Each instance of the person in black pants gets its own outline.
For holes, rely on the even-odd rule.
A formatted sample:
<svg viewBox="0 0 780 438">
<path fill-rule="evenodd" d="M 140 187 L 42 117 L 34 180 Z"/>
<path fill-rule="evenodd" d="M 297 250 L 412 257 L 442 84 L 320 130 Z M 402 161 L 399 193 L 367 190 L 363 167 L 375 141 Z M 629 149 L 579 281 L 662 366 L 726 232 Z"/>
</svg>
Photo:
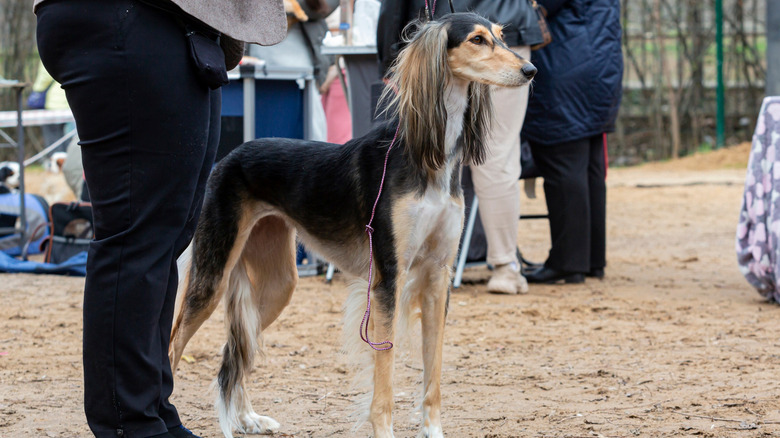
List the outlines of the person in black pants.
<svg viewBox="0 0 780 438">
<path fill-rule="evenodd" d="M 221 93 L 204 86 L 191 72 L 184 32 L 175 17 L 134 0 L 112 1 L 70 0 L 43 4 L 38 11 L 38 44 L 44 64 L 66 91 L 78 128 L 86 181 L 93 207 L 95 240 L 89 249 L 83 311 L 84 319 L 83 351 L 85 410 L 90 427 L 96 436 L 169 436 L 168 429 L 181 425 L 176 409 L 168 400 L 174 385 L 167 354 L 177 283 L 176 260 L 192 238 L 200 209 L 205 183 L 212 164 L 219 138 Z"/>
<path fill-rule="evenodd" d="M 552 43 L 534 53 L 532 59 L 538 69 L 522 135 L 530 144 L 534 160 L 544 180 L 544 187 L 550 222 L 551 250 L 543 267 L 526 275 L 530 283 L 583 282 L 586 275 L 603 279 L 606 262 L 606 133 L 614 131 L 614 125 L 621 99 L 623 63 L 621 45 L 620 0 L 537 0 L 546 10 Z"/>
<path fill-rule="evenodd" d="M 220 135 L 221 86 L 228 77 L 205 77 L 189 51 L 206 49 L 220 59 L 220 33 L 166 0 L 36 0 L 38 48 L 44 65 L 64 89 L 77 124 L 87 187 L 93 208 L 94 240 L 89 249 L 83 311 L 84 408 L 90 429 L 97 437 L 194 437 L 184 428 L 175 407 L 168 401 L 173 389 L 173 376 L 167 355 L 178 279 L 176 261 L 191 240 L 200 212 L 207 178 L 212 166 Z M 272 32 L 256 31 L 247 38 L 272 44 L 279 41 Z M 240 17 L 223 17 L 203 5 L 200 14 L 240 22 Z M 271 30 L 284 29 L 284 13 L 279 5 L 278 25 L 272 20 Z M 223 59 L 212 64 L 216 71 L 227 68 Z"/>
<path fill-rule="evenodd" d="M 601 278 L 606 261 L 606 201 L 604 135 L 598 135 L 551 146 L 531 143 L 535 163 L 544 179 L 544 190 L 548 208 L 552 248 L 544 267 L 525 276 L 531 282 L 540 283 L 564 280 L 570 283 L 583 282 L 585 274 Z"/>
</svg>

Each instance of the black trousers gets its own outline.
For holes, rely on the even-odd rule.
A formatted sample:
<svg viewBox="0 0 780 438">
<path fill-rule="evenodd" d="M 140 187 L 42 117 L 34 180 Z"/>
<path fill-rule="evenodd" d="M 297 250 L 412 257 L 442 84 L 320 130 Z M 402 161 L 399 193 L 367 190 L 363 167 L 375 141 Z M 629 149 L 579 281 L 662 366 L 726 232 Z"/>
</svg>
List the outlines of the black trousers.
<svg viewBox="0 0 780 438">
<path fill-rule="evenodd" d="M 584 273 L 595 268 L 604 268 L 606 264 L 606 227 L 605 140 L 603 135 L 599 135 L 570 142 L 552 145 L 543 145 L 530 143 L 534 160 L 544 180 L 544 188 L 549 217 L 551 241 L 551 249 L 545 265 L 550 268 L 562 271 Z"/>
<path fill-rule="evenodd" d="M 221 91 L 213 91 L 198 81 L 190 59 L 184 29 L 173 16 L 135 0 L 48 0 L 38 9 L 38 47 L 45 67 L 65 89 L 81 141 L 85 176 L 93 207 L 95 241 L 90 245 L 83 309 L 83 350 L 85 414 L 95 436 L 145 437 L 166 432 L 167 428 L 182 424 L 175 408 L 167 401 L 173 389 L 173 378 L 167 354 L 178 278 L 176 260 L 191 240 L 200 211 L 206 179 L 211 168 L 219 139 Z"/>
</svg>

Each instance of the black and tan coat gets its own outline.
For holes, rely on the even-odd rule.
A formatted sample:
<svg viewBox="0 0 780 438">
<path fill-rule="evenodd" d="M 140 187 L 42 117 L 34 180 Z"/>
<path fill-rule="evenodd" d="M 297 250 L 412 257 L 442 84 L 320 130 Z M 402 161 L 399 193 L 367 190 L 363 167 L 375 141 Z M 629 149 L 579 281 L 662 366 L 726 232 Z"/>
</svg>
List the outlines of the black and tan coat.
<svg viewBox="0 0 780 438">
<path fill-rule="evenodd" d="M 365 136 L 340 145 L 285 139 L 264 139 L 245 143 L 220 162 L 211 176 L 200 222 L 194 239 L 191 267 L 180 294 L 180 307 L 171 339 L 171 357 L 174 368 L 189 340 L 225 296 L 228 326 L 228 338 L 218 379 L 218 410 L 223 433 L 230 437 L 235 430 L 254 434 L 277 430 L 279 423 L 254 412 L 242 381 L 252 366 L 260 333 L 274 321 L 289 302 L 297 280 L 295 260 L 296 235 L 307 246 L 335 264 L 341 271 L 364 281 L 368 279 L 369 246 L 366 230 L 379 189 L 387 155 L 387 171 L 373 222 L 373 308 L 368 330 L 372 341 L 394 340 L 398 321 L 420 320 L 424 369 L 421 436 L 443 437 L 440 416 L 441 351 L 451 272 L 463 223 L 463 200 L 460 185 L 460 168 L 463 163 L 480 163 L 486 152 L 483 140 L 490 121 L 490 99 L 487 85 L 522 86 L 530 81 L 536 70 L 530 63 L 509 50 L 500 38 L 500 28 L 475 14 L 458 13 L 421 25 L 399 57 L 385 98 L 390 102 L 390 121 Z M 367 369 L 374 386 L 367 415 L 376 438 L 392 437 L 392 375 L 394 350 L 376 351 L 359 341 L 358 329 L 365 307 L 365 288 L 350 296 L 345 317 L 348 351 L 368 357 Z M 397 138 L 389 154 L 388 149 L 397 132 Z"/>
</svg>

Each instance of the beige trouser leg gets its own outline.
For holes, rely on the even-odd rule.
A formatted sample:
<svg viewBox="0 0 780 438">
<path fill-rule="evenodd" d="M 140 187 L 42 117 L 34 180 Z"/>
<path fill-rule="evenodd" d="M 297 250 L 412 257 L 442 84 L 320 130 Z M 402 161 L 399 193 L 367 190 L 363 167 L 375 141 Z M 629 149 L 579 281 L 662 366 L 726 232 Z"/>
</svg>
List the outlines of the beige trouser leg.
<svg viewBox="0 0 780 438">
<path fill-rule="evenodd" d="M 494 120 L 488 142 L 488 152 L 486 162 L 479 166 L 472 166 L 472 176 L 475 192 L 479 199 L 479 211 L 486 235 L 487 243 L 487 262 L 495 266 L 517 261 L 516 254 L 519 220 L 519 198 L 520 190 L 518 180 L 521 172 L 520 163 L 520 132 L 523 124 L 528 102 L 529 87 L 511 88 L 491 86 L 494 109 Z M 526 59 L 530 59 L 530 48 L 525 46 L 511 48 Z"/>
</svg>

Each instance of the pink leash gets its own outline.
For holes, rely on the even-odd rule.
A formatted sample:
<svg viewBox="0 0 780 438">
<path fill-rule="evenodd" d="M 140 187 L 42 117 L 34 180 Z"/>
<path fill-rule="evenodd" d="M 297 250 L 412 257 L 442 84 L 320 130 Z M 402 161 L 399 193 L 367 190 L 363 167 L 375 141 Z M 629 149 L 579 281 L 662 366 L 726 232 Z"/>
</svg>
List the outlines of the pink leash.
<svg viewBox="0 0 780 438">
<path fill-rule="evenodd" d="M 367 302 L 366 311 L 360 325 L 360 333 L 361 339 L 376 351 L 384 351 L 393 348 L 393 343 L 389 341 L 385 341 L 376 343 L 370 340 L 368 331 L 371 309 L 371 299 L 370 294 L 373 275 L 373 243 L 372 234 L 374 230 L 371 225 L 375 215 L 375 211 L 381 195 L 386 175 L 387 165 L 390 153 L 395 143 L 400 127 L 400 119 L 399 124 L 385 156 L 382 176 L 377 196 L 372 209 L 372 213 L 369 221 L 366 226 L 366 230 L 369 240 L 369 270 L 367 294 Z M 434 0 L 433 7 L 430 14 L 431 20 L 435 10 L 436 0 Z M 428 11 L 428 1 L 425 1 L 425 10 Z M 386 347 L 378 348 L 383 345 Z"/>
<path fill-rule="evenodd" d="M 377 351 L 390 350 L 393 346 L 392 342 L 386 341 L 375 343 L 369 340 L 368 328 L 368 324 L 370 317 L 371 301 L 370 294 L 372 282 L 373 270 L 373 247 L 372 234 L 374 230 L 371 225 L 375 215 L 375 211 L 381 195 L 386 175 L 386 171 L 389 155 L 395 143 L 400 127 L 400 122 L 394 136 L 387 151 L 384 162 L 382 178 L 380 184 L 376 200 L 373 206 L 371 216 L 369 222 L 366 226 L 366 230 L 369 240 L 369 271 L 367 297 L 367 308 L 360 326 L 360 333 L 361 339 Z M 380 348 L 376 346 L 387 345 L 387 346 Z"/>
</svg>

